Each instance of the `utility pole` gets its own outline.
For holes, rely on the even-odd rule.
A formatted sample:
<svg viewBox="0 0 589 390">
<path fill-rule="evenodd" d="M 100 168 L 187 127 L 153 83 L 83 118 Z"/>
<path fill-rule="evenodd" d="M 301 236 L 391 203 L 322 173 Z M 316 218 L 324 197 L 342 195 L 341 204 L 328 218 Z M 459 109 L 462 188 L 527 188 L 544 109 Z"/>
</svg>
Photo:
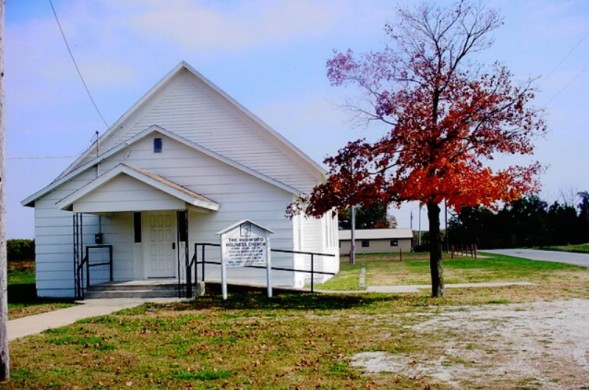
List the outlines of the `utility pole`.
<svg viewBox="0 0 589 390">
<path fill-rule="evenodd" d="M 445 247 L 446 252 L 449 252 L 449 243 L 448 224 L 448 215 L 447 200 L 444 200 L 444 204 L 445 222 L 445 237 L 446 249 Z"/>
<path fill-rule="evenodd" d="M 0 382 L 6 381 L 10 378 L 9 364 L 9 350 L 7 326 L 8 322 L 7 293 L 7 269 L 6 236 L 5 183 L 5 145 L 4 141 L 5 137 L 4 102 L 4 84 L 3 86 L 4 75 L 4 0 L 0 0 Z"/>
<path fill-rule="evenodd" d="M 418 221 L 418 231 L 419 229 L 418 238 L 418 245 L 421 246 L 421 233 L 422 235 L 421 228 L 421 215 L 422 205 L 420 202 L 419 206 Z"/>
<path fill-rule="evenodd" d="M 348 261 L 352 264 L 355 264 L 355 256 L 356 252 L 355 239 L 355 206 L 351 206 L 351 241 L 350 256 L 350 260 Z"/>
</svg>

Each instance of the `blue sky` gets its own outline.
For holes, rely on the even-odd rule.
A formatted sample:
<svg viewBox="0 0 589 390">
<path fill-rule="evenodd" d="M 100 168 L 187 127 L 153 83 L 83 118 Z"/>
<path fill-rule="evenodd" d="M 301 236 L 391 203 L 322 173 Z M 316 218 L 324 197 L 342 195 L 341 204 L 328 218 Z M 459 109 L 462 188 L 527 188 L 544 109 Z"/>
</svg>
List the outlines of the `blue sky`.
<svg viewBox="0 0 589 390">
<path fill-rule="evenodd" d="M 352 88 L 330 87 L 326 77 L 325 63 L 334 49 L 360 52 L 381 49 L 386 42 L 383 27 L 386 22 L 394 23 L 394 7 L 412 5 L 412 0 L 354 0 L 169 0 L 54 0 L 53 4 L 85 80 L 109 126 L 181 60 L 186 61 L 318 162 L 344 145 L 346 141 L 362 137 L 377 138 L 385 129 L 381 126 L 363 126 L 351 122 L 352 115 L 340 107 L 347 101 L 355 101 L 360 94 Z M 106 127 L 87 96 L 70 58 L 47 0 L 5 0 L 5 72 L 8 238 L 32 238 L 34 234 L 33 210 L 20 205 L 20 201 L 48 184 L 89 145 L 96 131 L 103 133 Z M 545 109 L 550 134 L 536 142 L 536 158 L 548 168 L 541 178 L 545 200 L 571 200 L 572 193 L 589 189 L 589 3 L 585 0 L 487 0 L 484 4 L 497 9 L 504 18 L 505 25 L 494 33 L 495 45 L 480 58 L 486 62 L 498 60 L 506 64 L 519 80 L 539 76 L 536 105 Z M 410 204 L 393 211 L 401 227 L 410 227 L 410 214 L 414 215 L 413 227 L 418 228 L 417 205 Z M 422 212 L 422 226 L 427 225 Z"/>
</svg>

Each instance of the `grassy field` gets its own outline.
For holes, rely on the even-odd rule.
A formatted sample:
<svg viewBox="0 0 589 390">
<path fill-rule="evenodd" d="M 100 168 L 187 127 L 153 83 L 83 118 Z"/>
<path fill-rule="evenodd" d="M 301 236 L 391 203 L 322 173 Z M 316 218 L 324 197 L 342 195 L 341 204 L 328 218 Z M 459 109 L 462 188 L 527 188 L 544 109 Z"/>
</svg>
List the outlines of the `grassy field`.
<svg viewBox="0 0 589 390">
<path fill-rule="evenodd" d="M 11 342 L 12 381 L 0 385 L 0 389 L 53 388 L 103 389 L 110 388 L 288 389 L 393 388 L 421 389 L 446 387 L 426 376 L 412 377 L 383 372 L 367 375 L 349 363 L 352 355 L 366 351 L 381 351 L 397 354 L 415 351 L 427 358 L 444 353 L 436 348 L 435 339 L 419 336 L 410 326 L 422 321 L 424 317 L 450 306 L 486 304 L 589 297 L 589 273 L 586 268 L 497 256 L 475 260 L 465 258 L 445 262 L 447 279 L 452 282 L 525 280 L 535 282 L 536 286 L 449 290 L 444 299 L 431 299 L 425 292 L 420 294 L 289 294 L 283 293 L 269 299 L 261 291 L 235 292 L 224 302 L 215 293 L 190 302 L 160 305 L 150 304 L 106 316 L 80 321 L 73 325 Z M 365 267 L 368 284 L 408 284 L 428 282 L 428 260 L 420 255 L 398 262 L 382 256 L 361 256 L 354 267 L 342 261 L 342 273 L 326 287 L 343 286 L 347 289 L 355 287 L 361 267 Z"/>
<path fill-rule="evenodd" d="M 525 281 L 545 284 L 548 280 L 557 285 L 558 290 L 567 283 L 566 276 L 571 269 L 586 270 L 581 268 L 558 263 L 533 261 L 524 259 L 495 255 L 487 255 L 483 253 L 476 259 L 468 257 L 459 257 L 453 260 L 444 259 L 444 277 L 447 284 L 463 283 Z M 399 261 L 397 257 L 376 254 L 374 255 L 358 255 L 354 265 L 350 264 L 345 257 L 342 259 L 340 272 L 337 277 L 320 286 L 324 290 L 363 290 L 359 284 L 361 269 L 365 270 L 365 279 L 366 285 L 374 286 L 385 285 L 415 285 L 430 284 L 429 265 L 429 254 L 413 254 L 405 256 L 404 261 Z"/>
<path fill-rule="evenodd" d="M 38 314 L 73 305 L 73 300 L 69 299 L 54 299 L 38 298 L 36 294 L 35 279 L 35 265 L 34 261 L 12 261 L 8 263 L 8 313 L 9 319 L 15 319 L 30 315 Z"/>
<path fill-rule="evenodd" d="M 589 253 L 589 244 L 580 244 L 576 245 L 554 246 L 549 246 L 541 247 L 540 249 L 546 250 L 561 251 L 577 253 Z"/>
<path fill-rule="evenodd" d="M 35 265 L 34 261 L 12 261 L 7 263 L 7 271 L 8 281 L 7 279 L 9 285 L 20 284 L 35 284 Z"/>
</svg>

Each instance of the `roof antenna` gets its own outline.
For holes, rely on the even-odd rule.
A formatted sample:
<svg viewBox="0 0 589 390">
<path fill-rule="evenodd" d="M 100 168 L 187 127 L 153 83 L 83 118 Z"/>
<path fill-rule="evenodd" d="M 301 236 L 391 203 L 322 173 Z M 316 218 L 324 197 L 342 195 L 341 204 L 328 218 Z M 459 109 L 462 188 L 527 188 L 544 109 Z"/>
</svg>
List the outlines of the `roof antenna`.
<svg viewBox="0 0 589 390">
<path fill-rule="evenodd" d="M 97 131 L 95 132 L 96 138 L 96 157 L 98 157 L 99 153 L 99 145 L 98 141 L 99 137 L 99 131 Z"/>
</svg>

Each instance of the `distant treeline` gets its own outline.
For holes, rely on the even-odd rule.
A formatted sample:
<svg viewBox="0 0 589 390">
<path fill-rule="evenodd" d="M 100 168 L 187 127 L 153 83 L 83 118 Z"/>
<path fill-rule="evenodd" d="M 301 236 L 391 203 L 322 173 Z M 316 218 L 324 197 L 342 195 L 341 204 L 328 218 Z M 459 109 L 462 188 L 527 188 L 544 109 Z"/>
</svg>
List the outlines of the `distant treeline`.
<svg viewBox="0 0 589 390">
<path fill-rule="evenodd" d="M 7 242 L 7 257 L 8 261 L 16 261 L 31 260 L 35 260 L 35 244 L 34 240 L 28 239 L 8 239 Z"/>
<path fill-rule="evenodd" d="M 576 244 L 589 242 L 589 192 L 578 192 L 579 204 L 563 204 L 556 202 L 549 204 L 536 196 L 525 198 L 505 205 L 502 209 L 495 211 L 482 207 L 466 207 L 449 221 L 448 232 L 448 240 L 451 245 L 477 244 L 479 248 L 500 248 Z"/>
</svg>

